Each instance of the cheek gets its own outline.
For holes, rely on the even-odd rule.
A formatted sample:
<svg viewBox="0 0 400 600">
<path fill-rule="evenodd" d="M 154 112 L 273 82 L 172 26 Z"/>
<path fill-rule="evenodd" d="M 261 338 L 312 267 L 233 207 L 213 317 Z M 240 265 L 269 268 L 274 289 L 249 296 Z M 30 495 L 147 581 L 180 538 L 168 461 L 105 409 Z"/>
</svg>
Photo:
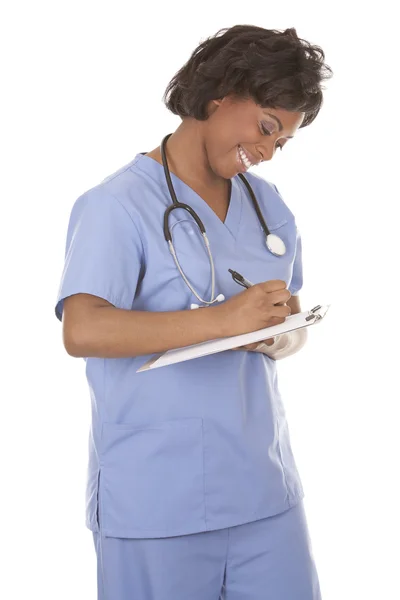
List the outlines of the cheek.
<svg viewBox="0 0 400 600">
<path fill-rule="evenodd" d="M 244 118 L 240 111 L 226 111 L 225 113 L 215 117 L 209 124 L 207 147 L 208 160 L 214 172 L 224 177 L 231 177 L 235 165 L 237 154 L 237 146 L 240 144 L 253 146 L 259 142 L 259 134 L 257 126 L 254 122 L 254 118 Z"/>
<path fill-rule="evenodd" d="M 214 171 L 217 172 L 228 163 L 232 163 L 234 161 L 237 150 L 238 140 L 234 133 L 221 129 L 220 132 L 215 131 L 211 139 L 209 139 L 207 146 L 207 153 L 209 162 Z"/>
<path fill-rule="evenodd" d="M 240 143 L 240 141 L 244 141 L 243 136 L 249 135 L 249 124 L 244 121 L 239 111 L 235 110 L 223 109 L 215 113 L 210 121 L 208 134 L 210 145 L 216 151 L 212 153 L 222 155 L 230 151 Z"/>
<path fill-rule="evenodd" d="M 241 130 L 230 125 L 223 129 L 214 137 L 210 146 L 210 158 L 212 157 L 214 161 L 221 161 L 232 160 L 236 154 L 238 145 L 248 143 L 249 137 L 249 131 Z"/>
<path fill-rule="evenodd" d="M 233 150 L 234 147 L 239 143 L 238 138 L 238 133 L 237 128 L 233 127 L 231 123 L 227 123 L 217 129 L 213 132 L 212 141 L 212 146 L 214 150 L 215 155 L 222 155 Z"/>
</svg>

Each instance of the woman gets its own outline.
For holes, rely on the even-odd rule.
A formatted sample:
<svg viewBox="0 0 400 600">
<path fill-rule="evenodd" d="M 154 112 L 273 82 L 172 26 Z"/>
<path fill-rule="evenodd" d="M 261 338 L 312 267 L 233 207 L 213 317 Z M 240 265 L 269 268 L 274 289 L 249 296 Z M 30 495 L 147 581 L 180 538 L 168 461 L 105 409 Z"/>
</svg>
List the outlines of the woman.
<svg viewBox="0 0 400 600">
<path fill-rule="evenodd" d="M 302 501 L 304 494 L 290 446 L 289 434 L 277 382 L 276 360 L 298 350 L 306 340 L 296 331 L 259 344 L 141 373 L 136 370 L 154 353 L 218 338 L 240 334 L 283 322 L 289 314 L 300 311 L 299 291 L 302 285 L 301 239 L 293 216 L 274 185 L 247 171 L 249 167 L 268 160 L 317 115 L 322 103 L 321 82 L 332 74 L 321 49 L 298 38 L 295 30 L 278 31 L 249 26 L 234 26 L 203 42 L 171 81 L 164 97 L 167 107 L 182 118 L 182 124 L 153 151 L 140 153 L 127 165 L 81 196 L 72 208 L 67 237 L 66 260 L 55 312 L 63 324 L 64 344 L 69 355 L 85 358 L 92 405 L 86 524 L 93 533 L 98 562 L 98 598 L 104 600 L 211 600 L 219 597 L 234 600 L 318 600 L 320 593 Z M 164 213 L 171 203 L 171 194 L 191 208 L 176 208 L 169 214 L 164 228 Z M 206 228 L 213 265 L 204 239 L 190 210 L 194 210 Z M 256 285 L 244 290 L 228 269 L 236 271 Z M 251 194 L 252 189 L 263 216 L 259 219 Z M 190 311 L 191 304 L 208 308 Z"/>
</svg>

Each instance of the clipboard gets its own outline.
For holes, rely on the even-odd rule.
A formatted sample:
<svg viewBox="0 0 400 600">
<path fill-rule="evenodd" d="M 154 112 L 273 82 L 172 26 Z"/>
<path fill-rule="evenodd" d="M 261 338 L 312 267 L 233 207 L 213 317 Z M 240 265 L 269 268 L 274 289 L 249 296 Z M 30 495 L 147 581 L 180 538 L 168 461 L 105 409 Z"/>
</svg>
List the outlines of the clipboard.
<svg viewBox="0 0 400 600">
<path fill-rule="evenodd" d="M 230 337 L 212 340 L 193 345 L 171 350 L 154 356 L 138 369 L 137 372 L 141 372 L 206 356 L 212 354 L 225 351 L 252 343 L 259 342 L 277 335 L 313 325 L 320 322 L 325 316 L 331 305 L 317 305 L 313 309 L 292 315 L 288 316 L 283 323 L 265 328 L 252 332 Z"/>
</svg>

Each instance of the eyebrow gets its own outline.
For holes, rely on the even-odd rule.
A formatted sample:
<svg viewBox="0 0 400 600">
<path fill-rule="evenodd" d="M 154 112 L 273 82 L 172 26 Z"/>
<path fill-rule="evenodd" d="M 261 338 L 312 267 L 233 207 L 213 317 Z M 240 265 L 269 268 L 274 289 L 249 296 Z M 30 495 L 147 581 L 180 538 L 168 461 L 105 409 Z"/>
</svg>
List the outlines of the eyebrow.
<svg viewBox="0 0 400 600">
<path fill-rule="evenodd" d="M 281 131 L 283 130 L 283 126 L 279 118 L 274 115 L 271 113 L 265 111 L 265 114 L 269 115 L 271 117 L 277 121 L 279 127 L 279 131 Z M 286 136 L 289 140 L 289 138 L 291 139 L 295 136 Z"/>
</svg>

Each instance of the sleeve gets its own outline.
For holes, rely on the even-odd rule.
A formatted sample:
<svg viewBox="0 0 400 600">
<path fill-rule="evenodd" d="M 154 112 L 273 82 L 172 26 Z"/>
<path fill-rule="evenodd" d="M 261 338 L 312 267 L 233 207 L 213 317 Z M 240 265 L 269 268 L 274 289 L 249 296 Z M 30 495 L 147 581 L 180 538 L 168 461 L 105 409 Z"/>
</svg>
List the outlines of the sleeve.
<svg viewBox="0 0 400 600">
<path fill-rule="evenodd" d="M 94 188 L 76 200 L 72 208 L 68 227 L 65 254 L 65 261 L 55 308 L 57 319 L 62 320 L 64 298 L 79 293 L 88 293 L 102 298 L 119 308 L 130 309 L 134 298 L 144 260 L 143 255 L 143 247 L 138 230 L 131 216 L 119 200 L 102 189 Z"/>
<path fill-rule="evenodd" d="M 293 296 L 298 294 L 303 285 L 303 273 L 302 250 L 302 242 L 301 235 L 296 225 L 296 247 L 291 281 L 288 289 Z"/>
</svg>

